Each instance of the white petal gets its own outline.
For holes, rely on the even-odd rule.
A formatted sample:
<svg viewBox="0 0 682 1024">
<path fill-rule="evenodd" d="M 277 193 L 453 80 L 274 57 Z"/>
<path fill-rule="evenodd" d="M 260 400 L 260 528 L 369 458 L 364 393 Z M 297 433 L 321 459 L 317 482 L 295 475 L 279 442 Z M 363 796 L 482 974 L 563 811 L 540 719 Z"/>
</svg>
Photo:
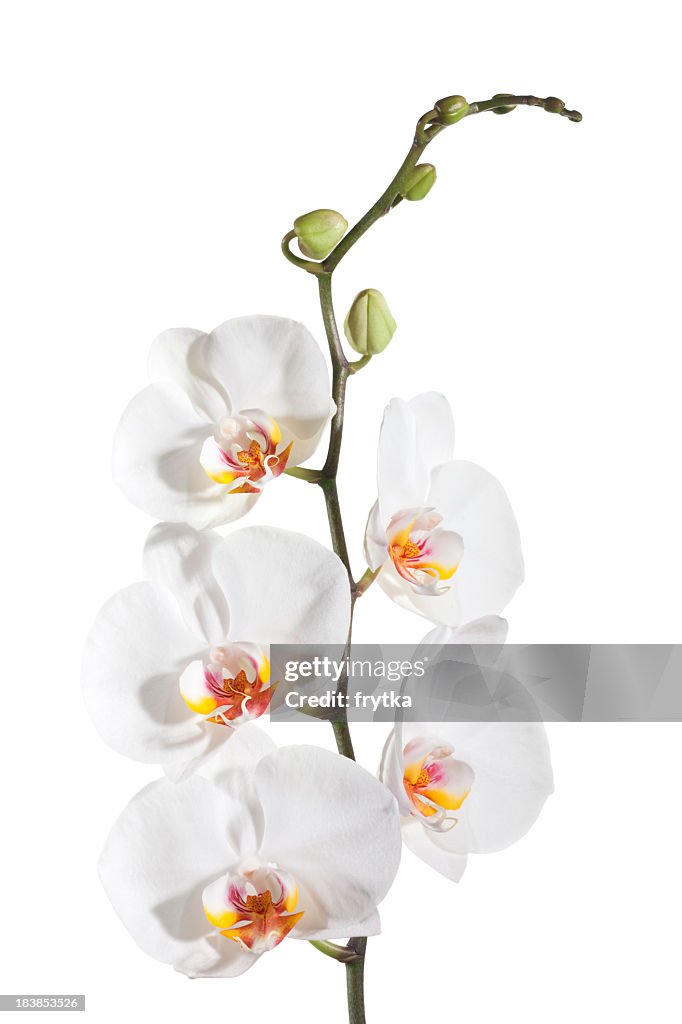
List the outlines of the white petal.
<svg viewBox="0 0 682 1024">
<path fill-rule="evenodd" d="M 378 500 L 376 501 L 370 511 L 366 526 L 364 542 L 364 551 L 368 566 L 373 570 L 377 569 L 388 560 L 388 539 L 386 531 L 386 524 L 382 523 Z"/>
<path fill-rule="evenodd" d="M 417 819 L 407 819 L 402 826 L 402 838 L 406 846 L 420 859 L 450 880 L 457 882 L 461 879 L 467 865 L 467 855 L 439 848 L 433 841 L 434 833 L 430 832 Z"/>
<path fill-rule="evenodd" d="M 451 458 L 454 441 L 454 428 L 450 407 L 444 396 L 434 392 L 427 392 L 407 401 L 396 398 L 391 401 L 384 414 L 379 441 L 377 475 L 381 516 L 386 522 L 401 509 L 425 505 L 431 471 L 436 466 Z"/>
<path fill-rule="evenodd" d="M 355 762 L 316 747 L 287 747 L 260 762 L 256 770 L 256 787 L 264 810 L 265 830 L 260 853 L 293 875 L 300 887 L 299 907 L 305 915 L 291 934 L 301 938 L 330 938 L 373 933 L 379 925 L 375 907 L 387 893 L 398 867 L 401 843 L 396 803 L 388 789 Z"/>
<path fill-rule="evenodd" d="M 191 662 L 183 671 L 179 680 L 179 688 L 183 699 L 192 712 L 205 716 L 217 709 L 218 702 L 208 685 L 204 661 L 197 660 Z"/>
<path fill-rule="evenodd" d="M 451 407 L 447 399 L 443 394 L 431 391 L 419 394 L 406 403 L 416 423 L 416 439 L 421 458 L 430 471 L 436 466 L 452 459 L 454 447 L 454 424 Z"/>
<path fill-rule="evenodd" d="M 536 820 L 546 799 L 554 789 L 549 748 L 543 723 L 442 723 L 403 723 L 402 728 L 402 746 L 418 736 L 435 736 L 453 747 L 456 758 L 467 763 L 473 769 L 475 777 L 470 793 L 457 813 L 458 823 L 451 831 L 432 834 L 431 839 L 439 848 L 460 853 L 485 853 L 500 850 L 520 839 Z"/>
<path fill-rule="evenodd" d="M 264 643 L 344 643 L 347 635 L 350 611 L 350 591 L 347 573 L 336 554 L 304 535 L 271 527 L 251 527 L 233 533 L 224 539 L 214 556 L 213 567 L 216 579 L 224 591 L 230 610 L 230 639 L 234 642 L 247 641 Z"/>
<path fill-rule="evenodd" d="M 238 518 L 251 508 L 258 496 L 250 494 L 226 495 L 225 488 L 212 482 L 201 467 L 199 457 L 204 440 L 214 430 L 214 424 L 198 413 L 184 392 L 176 384 L 163 382 L 151 385 L 136 395 L 125 410 L 116 432 L 112 460 L 112 473 L 116 482 L 133 503 L 156 518 L 176 522 L 187 522 L 200 529 Z"/>
<path fill-rule="evenodd" d="M 464 543 L 463 559 L 451 583 L 457 592 L 462 620 L 467 621 L 502 611 L 523 580 L 523 562 L 519 532 L 515 517 L 505 491 L 496 479 L 484 469 L 472 463 L 454 460 L 434 469 L 427 501 L 443 515 L 442 527 L 460 533 Z M 433 620 L 448 625 L 458 624 L 433 614 Z"/>
<path fill-rule="evenodd" d="M 396 726 L 390 732 L 383 749 L 379 773 L 379 778 L 389 789 L 396 799 L 400 815 L 403 821 L 411 819 L 412 813 L 412 807 L 404 786 L 404 771 L 402 732 L 400 727 Z"/>
<path fill-rule="evenodd" d="M 331 401 L 328 371 L 320 348 L 304 326 L 290 319 L 268 316 L 248 316 L 227 321 L 212 332 L 206 350 L 206 364 L 213 380 L 221 387 L 234 412 L 255 408 L 262 409 L 276 420 L 284 433 L 292 434 L 296 439 L 289 465 L 299 464 L 313 454 L 322 431 L 335 409 Z"/>
<path fill-rule="evenodd" d="M 437 627 L 425 636 L 422 643 L 429 645 L 444 645 L 457 644 L 472 645 L 479 644 L 495 646 L 500 646 L 505 643 L 508 631 L 508 624 L 506 620 L 498 616 L 490 615 L 464 624 L 454 629 L 442 626 Z"/>
<path fill-rule="evenodd" d="M 148 536 L 144 551 L 144 565 L 146 574 L 154 581 L 168 588 L 177 600 L 184 619 L 191 631 L 211 644 L 220 643 L 227 637 L 229 629 L 229 612 L 225 596 L 214 577 L 212 569 L 212 557 L 222 538 L 212 531 L 198 532 L 190 527 L 178 524 L 160 524 L 152 529 Z"/>
<path fill-rule="evenodd" d="M 378 499 L 381 520 L 385 524 L 402 509 L 424 505 L 429 481 L 429 467 L 424 464 L 417 440 L 416 424 L 407 402 L 397 398 L 392 400 L 385 410 L 380 433 L 377 460 Z"/>
<path fill-rule="evenodd" d="M 259 955 L 244 950 L 236 943 L 226 938 L 213 930 L 213 934 L 193 944 L 187 954 L 178 956 L 174 964 L 176 970 L 191 978 L 225 978 L 239 976 L 252 967 L 259 960 Z"/>
<path fill-rule="evenodd" d="M 208 336 L 205 332 L 189 328 L 178 328 L 165 331 L 155 339 L 148 357 L 148 373 L 151 381 L 173 381 L 184 391 L 198 412 L 210 421 L 216 421 L 226 413 L 225 400 L 210 383 L 205 366 L 204 354 Z"/>
<path fill-rule="evenodd" d="M 390 559 L 384 566 L 377 578 L 378 584 L 390 598 L 401 607 L 418 614 L 435 622 L 440 622 L 450 626 L 457 626 L 462 619 L 457 582 L 459 571 L 448 581 L 449 587 L 440 594 L 432 595 L 424 595 L 408 582 L 400 577 Z M 466 541 L 464 548 L 466 558 Z"/>
<path fill-rule="evenodd" d="M 153 783 L 140 792 L 125 809 L 112 829 L 101 856 L 99 868 L 102 883 L 117 913 L 139 946 L 152 957 L 175 966 L 191 976 L 228 976 L 243 973 L 255 959 L 230 940 L 216 942 L 215 932 L 204 914 L 201 898 L 205 886 L 237 861 L 241 851 L 231 847 L 224 823 L 243 814 L 243 807 L 205 779 L 197 776 L 179 786 L 163 781 Z"/>
<path fill-rule="evenodd" d="M 184 760 L 163 765 L 166 776 L 174 782 L 181 782 L 198 771 L 204 777 L 221 786 L 228 785 L 234 797 L 241 793 L 241 802 L 250 804 L 253 822 L 260 822 L 262 817 L 251 797 L 251 777 L 256 765 L 261 759 L 277 750 L 277 746 L 262 728 L 253 723 L 247 722 L 234 728 L 208 723 L 207 728 L 211 730 L 212 745 L 190 760 Z M 254 832 L 250 844 L 253 849 L 257 847 L 259 840 Z"/>
<path fill-rule="evenodd" d="M 216 727 L 215 731 L 211 734 L 212 744 L 196 756 L 178 761 L 169 762 L 162 765 L 164 774 L 168 780 L 176 784 L 184 781 L 197 773 L 201 773 L 205 765 L 213 759 L 216 753 L 226 745 L 227 741 L 233 739 L 236 734 L 236 730 L 224 730 L 222 734 L 218 731 L 220 727 Z"/>
<path fill-rule="evenodd" d="M 153 583 L 140 583 L 118 592 L 101 610 L 88 636 L 83 660 L 83 688 L 86 704 L 96 726 L 105 741 L 120 752 L 141 761 L 161 763 L 198 756 L 210 747 L 214 739 L 207 726 L 189 711 L 179 692 L 179 678 L 185 666 L 203 651 L 203 640 L 191 633 L 184 624 L 175 601 L 168 591 Z"/>
<path fill-rule="evenodd" d="M 264 827 L 264 816 L 254 782 L 256 768 L 263 759 L 277 752 L 279 748 L 262 728 L 253 723 L 247 723 L 231 731 L 230 742 L 223 743 L 214 756 L 206 760 L 200 768 L 201 776 L 221 791 L 228 794 L 233 806 L 241 808 L 240 813 L 225 822 L 226 833 L 231 846 L 244 854 L 253 854 L 261 845 Z"/>
<path fill-rule="evenodd" d="M 279 748 L 264 729 L 254 723 L 246 723 L 234 731 L 234 739 L 229 745 L 225 745 L 209 763 L 202 767 L 201 775 L 219 786 L 227 784 L 234 774 L 252 775 L 258 763 L 265 757 L 277 752 Z"/>
</svg>

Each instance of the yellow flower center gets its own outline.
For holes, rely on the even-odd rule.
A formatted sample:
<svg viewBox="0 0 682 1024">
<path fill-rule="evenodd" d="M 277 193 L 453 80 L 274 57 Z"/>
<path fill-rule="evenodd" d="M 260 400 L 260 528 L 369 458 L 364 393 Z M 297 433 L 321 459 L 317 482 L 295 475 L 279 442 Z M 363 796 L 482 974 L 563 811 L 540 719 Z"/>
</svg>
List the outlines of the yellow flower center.
<svg viewBox="0 0 682 1024">
<path fill-rule="evenodd" d="M 417 544 L 411 540 L 407 540 L 407 542 L 401 547 L 399 552 L 397 552 L 397 557 L 406 559 L 415 558 L 420 555 L 420 550 Z"/>
</svg>

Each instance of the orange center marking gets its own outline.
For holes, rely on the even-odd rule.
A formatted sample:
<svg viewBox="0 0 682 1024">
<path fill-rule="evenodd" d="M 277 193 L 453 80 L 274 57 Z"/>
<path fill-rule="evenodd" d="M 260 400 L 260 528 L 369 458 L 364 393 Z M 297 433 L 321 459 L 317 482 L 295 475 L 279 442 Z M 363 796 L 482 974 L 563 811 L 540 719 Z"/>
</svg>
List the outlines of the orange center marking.
<svg viewBox="0 0 682 1024">
<path fill-rule="evenodd" d="M 251 913 L 260 914 L 266 914 L 273 906 L 272 896 L 270 890 L 265 890 L 264 892 L 247 896 L 245 902 L 246 910 Z"/>
<path fill-rule="evenodd" d="M 245 449 L 238 452 L 237 457 L 241 464 L 251 467 L 257 466 L 262 469 L 264 466 L 263 451 L 257 441 L 252 440 L 248 450 Z"/>
<path fill-rule="evenodd" d="M 244 694 L 249 684 L 244 670 L 241 670 L 235 678 L 227 679 L 223 681 L 223 689 L 226 693 L 233 692 Z"/>
</svg>

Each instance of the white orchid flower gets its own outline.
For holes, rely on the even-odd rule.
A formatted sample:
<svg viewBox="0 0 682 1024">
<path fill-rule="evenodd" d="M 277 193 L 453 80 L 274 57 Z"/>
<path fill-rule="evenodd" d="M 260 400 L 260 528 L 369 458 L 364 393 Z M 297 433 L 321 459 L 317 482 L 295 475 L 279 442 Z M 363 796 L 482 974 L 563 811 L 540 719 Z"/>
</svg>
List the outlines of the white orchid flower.
<svg viewBox="0 0 682 1024">
<path fill-rule="evenodd" d="M 133 503 L 160 520 L 185 523 L 201 529 L 235 520 L 250 510 L 267 482 L 281 475 L 287 466 L 296 466 L 311 457 L 334 410 L 326 365 L 319 347 L 303 325 L 283 317 L 251 316 L 228 321 L 208 334 L 192 329 L 171 329 L 160 335 L 152 346 L 148 367 L 151 384 L 133 398 L 122 417 L 115 437 L 112 468 L 115 480 Z"/>
<path fill-rule="evenodd" d="M 148 580 L 128 587 L 111 598 L 100 611 L 87 640 L 83 668 L 83 687 L 87 707 L 102 738 L 118 751 L 137 760 L 162 764 L 170 777 L 179 779 L 190 773 L 232 735 L 239 724 L 263 713 L 270 703 L 269 646 L 273 643 L 344 644 L 349 627 L 350 591 L 346 572 L 338 556 L 306 536 L 266 526 L 241 529 L 224 538 L 211 531 L 198 532 L 184 525 L 160 524 L 150 532 L 143 559 Z"/>
<path fill-rule="evenodd" d="M 370 512 L 365 537 L 365 552 L 370 568 L 379 571 L 378 583 L 396 603 L 435 622 L 452 627 L 504 609 L 523 579 L 523 562 L 518 527 L 507 496 L 498 481 L 484 469 L 467 461 L 453 461 L 454 427 L 449 405 L 442 395 L 430 391 L 407 401 L 394 398 L 386 409 L 380 434 L 377 471 L 378 499 Z"/>
<path fill-rule="evenodd" d="M 386 741 L 379 776 L 397 798 L 401 819 L 403 841 L 411 851 L 447 878 L 458 881 L 464 872 L 469 854 L 499 851 L 520 839 L 537 819 L 546 799 L 554 789 L 548 741 L 543 723 L 510 723 L 484 722 L 397 723 Z"/>
<path fill-rule="evenodd" d="M 227 977 L 240 975 L 287 936 L 308 940 L 371 935 L 379 931 L 378 903 L 384 898 L 396 874 L 401 849 L 397 807 L 391 794 L 376 778 L 352 761 L 316 747 L 296 746 L 277 749 L 257 727 L 248 725 L 209 766 L 178 787 L 164 779 L 147 786 L 128 805 L 112 829 L 100 859 L 100 877 L 116 912 L 144 952 L 191 977 Z"/>
</svg>

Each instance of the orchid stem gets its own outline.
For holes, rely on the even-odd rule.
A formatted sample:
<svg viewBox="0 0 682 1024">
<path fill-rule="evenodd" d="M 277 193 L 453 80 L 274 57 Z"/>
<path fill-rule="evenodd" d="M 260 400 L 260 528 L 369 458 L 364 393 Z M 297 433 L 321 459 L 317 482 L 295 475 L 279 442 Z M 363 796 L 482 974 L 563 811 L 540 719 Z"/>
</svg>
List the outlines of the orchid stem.
<svg viewBox="0 0 682 1024">
<path fill-rule="evenodd" d="M 364 970 L 367 940 L 366 938 L 356 938 L 350 940 L 347 947 L 357 954 L 357 959 L 346 963 L 347 1000 L 348 1004 L 349 1024 L 366 1024 L 364 1000 Z"/>
<path fill-rule="evenodd" d="M 331 722 L 334 733 L 339 754 L 355 761 L 355 755 L 350 732 L 347 722 L 344 720 L 336 720 Z"/>
<path fill-rule="evenodd" d="M 402 198 L 402 189 L 428 144 L 448 126 L 434 120 L 439 116 L 434 108 L 418 121 L 414 140 L 401 166 L 385 191 L 373 205 L 346 234 L 320 266 L 330 275 L 351 248 L 375 222 L 390 212 L 396 202 Z M 519 106 L 535 106 L 577 122 L 583 118 L 578 111 L 566 110 L 563 101 L 550 97 L 543 99 L 530 95 L 499 94 L 490 99 L 471 103 L 467 114 L 462 121 L 476 114 Z"/>
<path fill-rule="evenodd" d="M 348 575 L 351 594 L 350 618 L 346 652 L 350 651 L 353 613 L 356 600 L 366 591 L 379 573 L 369 568 L 356 583 L 352 573 L 338 493 L 337 478 L 343 434 L 347 378 L 369 363 L 371 355 L 349 363 L 342 345 L 335 314 L 332 295 L 332 274 L 342 259 L 371 226 L 401 202 L 408 181 L 420 157 L 431 141 L 447 127 L 435 106 L 418 120 L 412 144 L 403 162 L 385 191 L 338 243 L 325 259 L 319 262 L 303 259 L 292 252 L 290 246 L 297 233 L 289 230 L 282 242 L 282 252 L 291 263 L 317 277 L 321 311 L 332 364 L 332 397 L 337 408 L 331 423 L 328 451 L 323 468 L 319 471 L 300 468 L 286 469 L 288 474 L 319 485 L 324 494 L 333 549 L 342 562 Z M 347 947 L 325 942 L 312 942 L 322 952 L 346 964 L 349 1024 L 365 1024 L 364 993 L 364 966 L 367 938 L 350 938 Z M 488 100 L 471 103 L 465 116 L 460 119 L 489 111 L 505 113 L 518 106 L 535 106 L 573 121 L 581 121 L 582 115 L 577 111 L 566 110 L 564 102 L 555 97 L 541 98 L 530 95 L 498 94 Z M 353 745 L 347 721 L 343 719 L 331 722 L 339 754 L 355 761 Z M 347 673 L 339 681 L 338 688 L 341 693 L 348 689 Z"/>
<path fill-rule="evenodd" d="M 356 962 L 360 959 L 359 955 L 350 945 L 344 946 L 325 940 L 309 940 L 311 945 L 327 956 L 345 964 Z"/>
<path fill-rule="evenodd" d="M 368 568 L 359 580 L 354 583 L 354 593 L 356 599 L 362 596 L 377 578 L 381 568 L 374 570 Z"/>
<path fill-rule="evenodd" d="M 318 482 L 324 494 L 333 548 L 336 553 L 343 563 L 348 575 L 352 591 L 354 584 L 348 551 L 345 537 L 337 487 L 336 478 L 324 477 Z"/>
<path fill-rule="evenodd" d="M 320 274 L 324 272 L 321 264 L 298 256 L 291 251 L 290 244 L 296 237 L 295 231 L 291 230 L 284 237 L 281 244 L 282 251 L 285 257 L 294 265 L 299 268 L 316 275 Z"/>
<path fill-rule="evenodd" d="M 284 470 L 284 474 L 311 483 L 319 484 L 322 475 L 320 470 L 309 469 L 304 467 L 289 467 Z"/>
</svg>

